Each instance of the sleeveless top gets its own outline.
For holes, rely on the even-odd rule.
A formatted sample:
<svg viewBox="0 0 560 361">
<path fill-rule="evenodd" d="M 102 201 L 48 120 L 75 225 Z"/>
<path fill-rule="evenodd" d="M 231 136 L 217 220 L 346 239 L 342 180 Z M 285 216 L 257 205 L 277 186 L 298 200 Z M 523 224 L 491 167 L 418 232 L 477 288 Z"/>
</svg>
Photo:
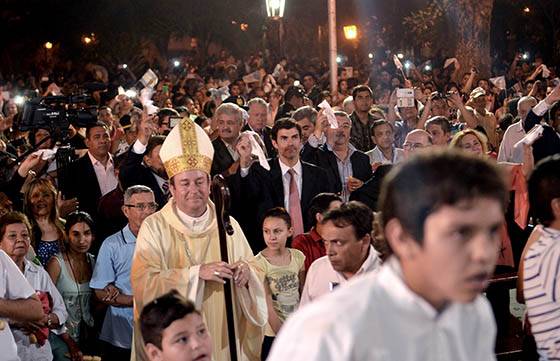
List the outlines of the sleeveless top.
<svg viewBox="0 0 560 361">
<path fill-rule="evenodd" d="M 90 300 L 92 295 L 92 291 L 89 286 L 89 280 L 83 283 L 78 284 L 72 276 L 72 272 L 67 266 L 61 253 L 57 253 L 54 257 L 58 262 L 61 268 L 61 272 L 57 281 L 56 286 L 63 298 L 68 314 L 68 318 L 65 324 L 68 330 L 68 334 L 77 342 L 79 342 L 80 332 L 80 323 L 83 321 L 87 325 L 92 327 L 94 322 L 90 310 Z M 93 271 L 95 261 L 93 255 L 87 253 L 87 259 Z"/>
<path fill-rule="evenodd" d="M 51 257 L 55 255 L 60 252 L 59 240 L 47 241 L 43 240 L 39 240 L 36 244 L 36 252 L 39 259 L 43 267 L 47 267 L 46 266 Z"/>
</svg>

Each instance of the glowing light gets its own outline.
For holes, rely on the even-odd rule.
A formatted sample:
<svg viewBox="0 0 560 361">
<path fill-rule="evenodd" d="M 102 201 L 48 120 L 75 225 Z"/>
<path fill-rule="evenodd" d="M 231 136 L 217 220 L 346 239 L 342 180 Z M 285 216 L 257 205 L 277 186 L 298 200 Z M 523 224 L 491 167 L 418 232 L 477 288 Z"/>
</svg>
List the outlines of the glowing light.
<svg viewBox="0 0 560 361">
<path fill-rule="evenodd" d="M 404 54 L 402 53 L 398 53 L 397 56 L 399 59 L 403 59 L 404 58 Z"/>
<path fill-rule="evenodd" d="M 25 101 L 25 97 L 21 96 L 22 95 L 18 95 L 14 97 L 14 103 L 18 105 L 23 105 Z"/>
<path fill-rule="evenodd" d="M 430 71 L 432 70 L 432 66 L 430 65 L 425 65 L 424 70 L 426 71 Z"/>
<path fill-rule="evenodd" d="M 93 39 L 92 38 L 88 36 L 84 36 L 82 39 L 82 40 L 85 45 L 90 45 L 88 44 L 92 43 Z"/>
<path fill-rule="evenodd" d="M 241 23 L 240 26 L 240 30 L 245 32 L 246 31 L 248 30 L 249 25 L 246 23 Z"/>
<path fill-rule="evenodd" d="M 175 60 L 173 63 L 174 67 L 179 67 L 181 63 L 180 62 L 179 60 Z"/>
<path fill-rule="evenodd" d="M 358 35 L 358 29 L 356 25 L 346 25 L 348 26 L 344 26 L 343 29 L 344 35 L 347 40 L 353 40 L 357 39 Z"/>
<path fill-rule="evenodd" d="M 412 64 L 410 61 L 405 61 L 404 66 L 406 69 L 410 69 Z"/>
<path fill-rule="evenodd" d="M 285 0 L 265 0 L 266 2 L 266 8 L 268 17 L 270 17 L 276 19 L 282 18 L 284 14 L 285 2 Z"/>
<path fill-rule="evenodd" d="M 523 12 L 528 13 L 532 12 L 531 11 L 531 10 L 527 5 L 523 10 Z"/>
<path fill-rule="evenodd" d="M 122 64 L 122 68 L 125 69 L 127 69 L 128 65 L 126 64 Z"/>
<path fill-rule="evenodd" d="M 341 56 L 337 56 L 336 59 L 336 61 L 338 64 L 342 63 L 342 57 Z"/>
<path fill-rule="evenodd" d="M 44 45 L 45 49 L 49 50 L 53 48 L 53 44 L 50 42 L 46 42 Z"/>
<path fill-rule="evenodd" d="M 374 58 L 374 54 L 373 53 L 369 53 L 368 56 L 369 59 L 373 59 Z"/>
</svg>

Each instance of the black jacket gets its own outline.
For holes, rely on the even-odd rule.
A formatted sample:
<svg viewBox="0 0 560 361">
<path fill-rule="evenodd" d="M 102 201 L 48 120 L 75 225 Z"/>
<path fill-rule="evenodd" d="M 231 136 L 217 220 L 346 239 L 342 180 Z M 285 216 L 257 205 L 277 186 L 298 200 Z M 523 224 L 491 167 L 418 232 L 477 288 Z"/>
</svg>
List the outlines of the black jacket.
<svg viewBox="0 0 560 361">
<path fill-rule="evenodd" d="M 342 184 L 338 168 L 336 156 L 333 151 L 329 150 L 325 143 L 317 148 L 313 148 L 307 144 L 304 148 L 302 154 L 303 160 L 326 170 L 329 182 L 336 193 L 342 191 Z M 372 174 L 371 166 L 369 162 L 369 157 L 364 153 L 356 149 L 350 157 L 350 161 L 352 165 L 352 169 L 353 177 L 365 182 L 371 178 Z"/>
<path fill-rule="evenodd" d="M 265 248 L 262 238 L 262 216 L 269 209 L 275 207 L 284 207 L 284 192 L 281 169 L 278 158 L 269 160 L 270 170 L 269 172 L 258 164 L 252 164 L 247 177 L 241 177 L 240 171 L 227 179 L 232 195 L 232 213 L 242 226 L 252 248 L 255 253 Z M 305 231 L 311 228 L 308 212 L 311 200 L 320 193 L 333 191 L 325 180 L 327 175 L 324 170 L 314 165 L 302 161 L 302 193 L 300 197 L 300 202 Z"/>
<path fill-rule="evenodd" d="M 266 149 L 268 159 L 269 158 L 275 158 L 277 154 L 277 152 L 272 143 L 271 132 L 271 127 L 265 126 L 262 131 L 264 135 L 260 138 L 262 138 Z M 243 126 L 242 131 L 247 131 L 252 130 L 249 125 L 250 124 L 245 124 L 247 125 Z"/>
<path fill-rule="evenodd" d="M 212 164 L 211 169 L 211 175 L 212 177 L 217 174 L 221 174 L 227 170 L 234 162 L 234 160 L 221 138 L 217 137 L 212 143 L 214 150 L 214 155 Z"/>
<path fill-rule="evenodd" d="M 163 207 L 167 201 L 167 199 L 158 183 L 156 178 L 152 170 L 143 164 L 143 154 L 138 154 L 134 152 L 133 153 L 132 146 L 127 153 L 120 167 L 119 180 L 123 190 L 125 190 L 129 187 L 135 185 L 143 185 L 149 187 L 154 193 L 155 202 L 158 203 L 159 208 Z"/>
<path fill-rule="evenodd" d="M 548 156 L 555 154 L 560 153 L 560 137 L 553 128 L 547 125 L 543 125 L 544 130 L 542 137 L 533 144 L 533 153 L 535 165 L 540 160 Z M 523 123 L 523 125 L 525 132 L 529 132 L 535 125 L 540 123 L 542 118 L 537 115 L 531 110 Z"/>
<path fill-rule="evenodd" d="M 66 198 L 68 199 L 76 197 L 79 203 L 79 209 L 88 213 L 93 217 L 95 222 L 97 219 L 97 208 L 98 202 L 101 197 L 101 191 L 94 168 L 88 153 L 87 153 L 69 166 L 69 170 L 67 176 L 67 181 Z"/>
</svg>

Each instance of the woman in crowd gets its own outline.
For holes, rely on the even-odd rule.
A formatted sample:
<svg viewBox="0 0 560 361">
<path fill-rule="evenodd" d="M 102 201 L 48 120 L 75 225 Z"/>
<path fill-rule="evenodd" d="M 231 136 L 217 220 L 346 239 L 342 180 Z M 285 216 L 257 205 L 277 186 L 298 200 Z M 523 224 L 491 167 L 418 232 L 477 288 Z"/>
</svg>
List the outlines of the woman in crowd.
<svg viewBox="0 0 560 361">
<path fill-rule="evenodd" d="M 32 227 L 32 245 L 42 265 L 46 266 L 51 257 L 60 252 L 60 246 L 64 237 L 64 228 L 61 220 L 58 216 L 56 204 L 56 190 L 50 180 L 43 178 L 36 178 L 29 183 L 24 194 L 24 211 L 31 223 Z"/>
<path fill-rule="evenodd" d="M 61 252 L 52 257 L 47 265 L 47 270 L 51 278 L 62 295 L 69 315 L 66 324 L 69 335 L 84 349 L 84 345 L 91 346 L 91 341 L 88 334 L 93 324 L 93 319 L 90 309 L 90 302 L 92 294 L 89 284 L 94 266 L 94 257 L 88 252 L 94 239 L 93 221 L 89 214 L 82 212 L 73 212 L 66 218 L 66 239 Z"/>
<path fill-rule="evenodd" d="M 0 218 L 0 248 L 11 258 L 21 271 L 29 283 L 39 294 L 42 301 L 45 315 L 41 321 L 31 323 L 16 323 L 12 329 L 18 348 L 18 355 L 22 361 L 32 361 L 53 360 L 53 354 L 55 360 L 62 360 L 65 353 L 70 353 L 72 360 L 80 360 L 79 349 L 77 345 L 64 330 L 63 326 L 68 316 L 62 297 L 44 268 L 26 259 L 30 246 L 31 236 L 31 225 L 25 215 L 19 212 L 10 212 Z"/>
</svg>

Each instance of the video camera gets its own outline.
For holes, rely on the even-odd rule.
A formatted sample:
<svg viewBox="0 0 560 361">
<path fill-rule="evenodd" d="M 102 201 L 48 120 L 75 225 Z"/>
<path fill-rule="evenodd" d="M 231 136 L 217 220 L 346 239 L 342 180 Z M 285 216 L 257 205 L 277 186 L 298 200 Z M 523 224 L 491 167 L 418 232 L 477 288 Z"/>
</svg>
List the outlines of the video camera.
<svg viewBox="0 0 560 361">
<path fill-rule="evenodd" d="M 81 95 L 37 97 L 26 102 L 23 111 L 21 120 L 19 124 L 19 130 L 23 131 L 27 131 L 35 129 L 45 129 L 49 131 L 52 139 L 55 141 L 62 140 L 68 135 L 68 129 L 71 124 L 77 128 L 87 127 L 93 124 L 97 121 L 97 112 L 95 106 L 87 106 L 87 103 L 92 99 L 89 95 L 81 94 Z"/>
</svg>

